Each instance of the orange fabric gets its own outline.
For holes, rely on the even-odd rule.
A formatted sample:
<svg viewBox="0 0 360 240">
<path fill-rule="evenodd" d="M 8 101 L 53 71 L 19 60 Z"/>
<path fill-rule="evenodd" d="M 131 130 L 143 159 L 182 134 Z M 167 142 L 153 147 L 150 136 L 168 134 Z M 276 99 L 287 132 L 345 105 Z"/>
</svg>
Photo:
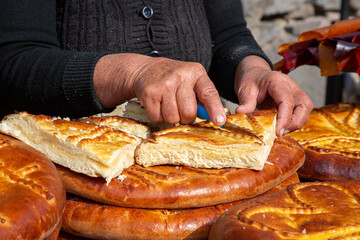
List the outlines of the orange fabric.
<svg viewBox="0 0 360 240">
<path fill-rule="evenodd" d="M 282 72 L 287 73 L 301 65 L 318 65 L 320 68 L 322 76 L 336 75 L 342 71 L 346 71 L 350 70 L 360 73 L 360 46 L 359 42 L 355 40 L 349 41 L 348 39 L 344 40 L 344 34 L 348 38 L 348 34 L 360 33 L 360 18 L 353 18 L 355 19 L 344 20 L 335 22 L 333 25 L 312 30 L 303 33 L 298 37 L 298 41 L 294 42 L 284 43 L 278 47 L 278 52 L 283 58 L 283 59 L 274 64 L 275 69 Z M 350 48 L 347 44 L 352 44 Z M 333 58 L 337 55 L 337 59 Z M 357 43 L 359 46 L 355 47 Z M 337 46 L 341 46 L 338 49 Z"/>
<path fill-rule="evenodd" d="M 298 38 L 298 41 L 304 41 L 315 38 L 321 40 L 328 38 L 339 36 L 359 31 L 360 29 L 360 18 L 353 18 L 355 19 L 351 19 L 339 21 L 335 22 L 333 25 L 321 28 L 316 29 L 302 33 Z"/>
</svg>

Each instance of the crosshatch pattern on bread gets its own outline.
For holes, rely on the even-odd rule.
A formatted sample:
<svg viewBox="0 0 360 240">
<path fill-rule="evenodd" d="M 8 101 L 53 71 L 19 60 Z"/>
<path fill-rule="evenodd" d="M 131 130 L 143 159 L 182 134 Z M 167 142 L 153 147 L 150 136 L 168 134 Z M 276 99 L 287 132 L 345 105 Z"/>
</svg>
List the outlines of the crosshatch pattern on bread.
<svg viewBox="0 0 360 240">
<path fill-rule="evenodd" d="M 64 119 L 58 119 L 43 115 L 34 115 L 24 112 L 17 114 L 9 115 L 2 120 L 0 124 L 0 131 L 6 134 L 12 135 L 45 154 L 53 161 L 74 171 L 83 173 L 93 177 L 101 176 L 109 182 L 113 178 L 121 174 L 124 169 L 134 164 L 134 151 L 137 145 L 141 142 L 141 138 L 129 134 L 109 127 L 82 122 L 77 122 Z"/>
<path fill-rule="evenodd" d="M 299 175 L 303 178 L 314 180 L 333 180 L 360 179 L 360 113 L 360 104 L 338 103 L 313 110 L 307 123 L 300 129 L 287 135 L 298 141 L 305 150 L 307 155 L 305 163 L 299 171 Z"/>
<path fill-rule="evenodd" d="M 262 170 L 267 159 L 273 144 L 276 137 L 275 131 L 276 123 L 276 110 L 264 110 L 249 114 L 236 114 L 228 116 L 228 121 L 236 125 L 240 126 L 257 135 L 265 142 L 265 144 L 255 137 L 245 133 L 241 133 L 224 128 L 217 127 L 208 121 L 189 126 L 180 126 L 156 132 L 151 135 L 151 137 L 143 141 L 137 148 L 135 152 L 135 158 L 137 163 L 144 166 L 151 166 L 164 164 L 183 165 L 198 168 L 224 168 L 229 167 L 248 168 L 256 170 Z"/>
<path fill-rule="evenodd" d="M 295 184 L 291 185 L 284 190 L 261 197 L 258 197 L 243 204 L 240 204 L 232 208 L 220 218 L 212 227 L 209 239 L 214 240 L 248 239 L 251 235 L 253 240 L 272 239 L 304 240 L 313 239 L 321 240 L 330 239 L 358 239 L 360 232 L 360 181 L 348 181 L 326 182 L 312 182 Z"/>
</svg>

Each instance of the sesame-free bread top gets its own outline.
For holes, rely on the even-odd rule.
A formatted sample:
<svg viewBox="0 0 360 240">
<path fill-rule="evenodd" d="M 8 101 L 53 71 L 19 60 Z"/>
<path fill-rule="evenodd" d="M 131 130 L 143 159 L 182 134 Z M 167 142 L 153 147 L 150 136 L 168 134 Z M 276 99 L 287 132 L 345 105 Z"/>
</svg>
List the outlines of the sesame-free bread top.
<svg viewBox="0 0 360 240">
<path fill-rule="evenodd" d="M 44 239 L 52 237 L 56 237 L 59 231 L 58 227 L 61 225 L 61 219 L 65 205 L 65 190 L 58 173 L 52 162 L 43 154 L 20 141 L 6 135 L 0 134 L 0 235 L 0 239 Z"/>
<path fill-rule="evenodd" d="M 347 180 L 349 181 L 321 182 L 304 182 L 288 186 L 286 189 L 273 193 L 264 196 L 258 197 L 232 208 L 222 215 L 212 227 L 209 239 L 212 240 L 246 240 L 250 239 L 255 240 L 278 240 L 285 239 L 289 240 L 336 239 L 359 239 L 360 235 L 360 182 L 355 180 Z"/>
<path fill-rule="evenodd" d="M 141 140 L 140 138 L 112 128 L 93 124 L 49 117 L 44 115 L 34 115 L 24 112 L 19 113 L 6 116 L 0 123 L 0 131 L 17 138 L 48 156 L 54 162 L 78 172 L 94 177 L 100 176 L 104 178 L 109 182 L 113 178 L 121 174 L 124 169 L 134 164 L 134 150 Z"/>
<path fill-rule="evenodd" d="M 205 169 L 195 168 L 184 166 L 165 165 L 149 167 L 144 167 L 136 164 L 124 170 L 122 174 L 122 180 L 114 179 L 108 184 L 101 178 L 92 178 L 85 175 L 77 173 L 67 168 L 58 166 L 58 170 L 62 180 L 68 192 L 99 202 L 123 207 L 179 209 L 214 205 L 251 197 L 262 193 L 278 184 L 296 172 L 299 167 L 303 164 L 305 156 L 304 152 L 298 143 L 294 140 L 288 137 L 281 137 L 276 139 L 264 168 L 260 172 L 245 168 Z"/>
<path fill-rule="evenodd" d="M 94 239 L 133 239 L 142 240 L 155 239 L 159 240 L 184 239 L 207 239 L 212 225 L 222 214 L 235 205 L 248 201 L 248 199 L 206 207 L 173 210 L 169 209 L 157 209 L 129 208 L 114 206 L 88 200 L 72 194 L 68 194 L 67 201 L 63 217 L 63 221 L 62 230 L 77 236 L 88 237 Z M 291 184 L 298 183 L 299 179 L 296 173 L 264 193 L 262 194 L 267 194 L 278 191 L 285 188 Z"/>
<path fill-rule="evenodd" d="M 302 128 L 287 135 L 298 141 L 305 151 L 307 156 L 304 164 L 299 170 L 299 176 L 305 179 L 326 181 L 353 179 L 360 179 L 360 127 L 359 123 L 360 115 L 360 104 L 339 103 L 331 105 L 328 105 L 320 108 L 314 109 L 310 115 L 309 120 Z"/>
<path fill-rule="evenodd" d="M 179 165 L 183 165 L 198 168 L 224 168 L 228 167 L 247 168 L 258 170 L 262 170 L 267 159 L 276 137 L 275 129 L 276 127 L 276 110 L 263 110 L 248 114 L 236 114 L 227 116 L 227 121 L 241 127 L 247 129 L 240 132 L 225 126 L 222 128 L 214 125 L 209 121 L 191 125 L 180 126 L 167 129 L 153 133 L 150 138 L 146 139 L 136 148 L 135 157 L 137 164 L 145 166 L 150 166 L 166 164 Z M 253 136 L 252 133 L 258 135 L 264 142 Z M 246 134 L 247 130 L 250 134 Z"/>
<path fill-rule="evenodd" d="M 151 133 L 151 131 L 149 127 L 136 121 L 135 120 L 119 116 L 101 116 L 97 117 L 87 117 L 80 120 L 84 122 L 96 124 L 100 126 L 105 126 L 113 128 L 113 129 L 123 131 L 129 134 L 145 139 L 149 137 Z"/>
</svg>

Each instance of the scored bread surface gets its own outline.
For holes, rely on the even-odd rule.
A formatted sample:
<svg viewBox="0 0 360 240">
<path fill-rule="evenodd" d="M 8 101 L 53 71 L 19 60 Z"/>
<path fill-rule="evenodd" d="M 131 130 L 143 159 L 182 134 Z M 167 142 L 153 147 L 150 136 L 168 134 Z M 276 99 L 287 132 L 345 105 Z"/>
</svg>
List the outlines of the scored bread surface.
<svg viewBox="0 0 360 240">
<path fill-rule="evenodd" d="M 0 235 L 0 239 L 48 239 L 52 236 L 56 236 L 59 230 L 57 226 L 61 225 L 61 219 L 65 205 L 65 190 L 58 173 L 52 162 L 43 154 L 20 141 L 0 133 Z"/>
<path fill-rule="evenodd" d="M 360 179 L 360 167 L 359 163 L 360 157 L 360 128 L 359 124 L 360 114 L 360 104 L 338 103 L 313 110 L 307 123 L 300 129 L 287 135 L 298 141 L 304 149 L 307 155 L 305 163 L 299 170 L 299 175 L 303 178 L 314 180 L 333 180 Z"/>
<path fill-rule="evenodd" d="M 58 164 L 84 174 L 91 176 L 102 176 L 108 181 L 117 176 L 126 168 L 134 164 L 134 151 L 136 147 L 140 142 L 141 138 L 133 136 L 121 131 L 115 130 L 113 128 L 86 123 L 53 118 L 42 115 L 34 115 L 24 112 L 20 112 L 22 113 L 9 115 L 2 120 L 0 124 L 0 131 L 17 138 L 47 155 L 53 161 Z"/>
<path fill-rule="evenodd" d="M 255 137 L 244 133 L 240 133 L 224 128 L 217 127 L 210 122 L 201 122 L 195 125 L 179 126 L 153 133 L 150 138 L 143 141 L 137 148 L 135 152 L 135 158 L 137 163 L 146 167 L 163 164 L 182 165 L 198 168 L 223 168 L 227 167 L 248 168 L 258 170 L 262 170 L 269 154 L 276 137 L 275 131 L 276 123 L 276 112 L 273 110 L 265 110 L 260 112 L 256 112 L 252 114 L 237 114 L 228 116 L 228 121 L 234 124 L 245 128 L 249 131 L 258 135 L 265 143 L 265 144 Z"/>
<path fill-rule="evenodd" d="M 90 117 L 82 119 L 82 121 L 90 123 L 93 123 L 101 126 L 105 126 L 113 128 L 116 130 L 120 130 L 132 135 L 145 139 L 149 137 L 151 133 L 151 131 L 149 127 L 134 120 L 128 118 L 117 116 L 105 116 L 101 117 Z"/>
<path fill-rule="evenodd" d="M 157 209 L 129 208 L 114 206 L 88 200 L 68 193 L 67 202 L 63 216 L 63 231 L 84 237 L 89 237 L 99 239 L 133 239 L 142 240 L 155 239 L 159 240 L 184 239 L 207 239 L 212 225 L 218 217 L 235 205 L 248 201 L 249 199 L 205 207 L 199 207 L 187 209 L 179 209 L 175 210 L 167 209 Z M 267 194 L 278 191 L 285 188 L 291 184 L 298 183 L 299 179 L 296 173 L 262 194 Z"/>
<path fill-rule="evenodd" d="M 353 181 L 319 182 L 305 182 L 291 185 L 281 191 L 264 196 L 255 198 L 247 202 L 238 205 L 232 208 L 221 217 L 218 220 L 213 226 L 210 233 L 209 240 L 229 240 L 233 239 L 242 240 L 248 239 L 249 235 L 254 240 L 260 240 L 264 239 L 273 240 L 287 239 L 288 240 L 308 240 L 313 239 L 320 240 L 359 239 L 360 233 L 360 204 L 359 206 L 360 181 Z"/>
</svg>

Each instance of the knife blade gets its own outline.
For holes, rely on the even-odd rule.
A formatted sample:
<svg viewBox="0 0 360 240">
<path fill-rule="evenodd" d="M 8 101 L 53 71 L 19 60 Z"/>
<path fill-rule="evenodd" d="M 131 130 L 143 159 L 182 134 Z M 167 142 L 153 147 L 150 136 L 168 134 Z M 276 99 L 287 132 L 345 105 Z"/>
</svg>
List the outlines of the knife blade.
<svg viewBox="0 0 360 240">
<path fill-rule="evenodd" d="M 247 129 L 240 126 L 234 124 L 230 122 L 226 121 L 223 127 L 232 131 L 238 133 L 249 135 L 254 137 L 261 141 L 264 145 L 267 145 L 263 140 L 261 137 Z"/>
<path fill-rule="evenodd" d="M 234 124 L 230 122 L 226 121 L 222 128 L 224 127 L 230 130 L 235 132 L 252 136 L 256 138 L 261 141 L 265 146 L 266 144 L 261 138 L 261 137 L 245 128 L 242 127 Z M 197 108 L 197 116 L 201 118 L 206 119 L 210 121 L 210 118 L 205 108 L 201 106 L 198 103 Z"/>
</svg>

